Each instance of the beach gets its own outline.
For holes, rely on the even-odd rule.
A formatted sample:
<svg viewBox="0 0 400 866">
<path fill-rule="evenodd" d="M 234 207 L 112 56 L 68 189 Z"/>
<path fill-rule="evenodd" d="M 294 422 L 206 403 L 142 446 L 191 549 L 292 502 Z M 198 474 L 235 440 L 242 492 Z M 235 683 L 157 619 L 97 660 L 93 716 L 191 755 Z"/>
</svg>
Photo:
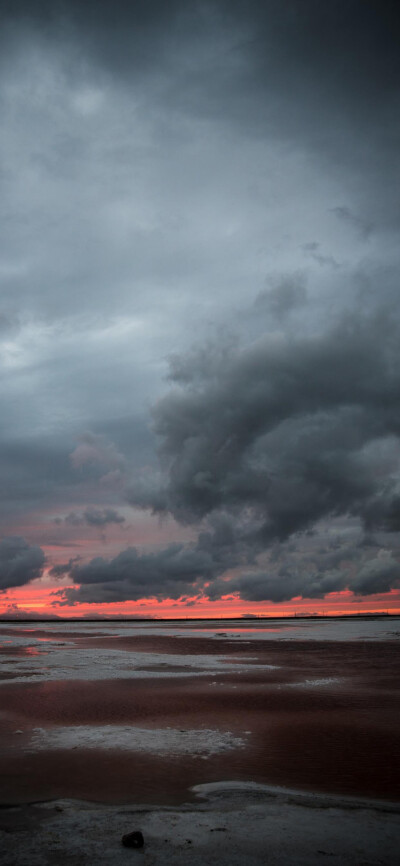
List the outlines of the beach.
<svg viewBox="0 0 400 866">
<path fill-rule="evenodd" d="M 15 808 L 0 812 L 2 844 L 1 866 L 37 866 L 96 863 L 100 866 L 118 866 L 129 863 L 182 865 L 188 863 L 210 866 L 217 861 L 222 866 L 249 864 L 286 865 L 330 863 L 348 866 L 397 865 L 400 830 L 400 810 L 393 805 L 308 797 L 300 794 L 255 789 L 233 785 L 202 792 L 201 803 L 171 807 L 107 807 L 85 802 L 65 800 L 28 807 Z M 122 835 L 139 829 L 143 832 L 144 846 L 138 850 L 124 848 L 121 843 Z"/>
<path fill-rule="evenodd" d="M 125 863 L 134 856 L 144 862 L 184 863 L 189 855 L 193 863 L 238 862 L 305 863 L 324 862 L 389 864 L 397 862 L 400 842 L 400 735 L 399 731 L 400 667 L 399 619 L 288 621 L 265 622 L 0 624 L 0 781 L 2 866 L 50 863 Z M 141 851 L 129 851 L 121 845 L 122 834 L 141 829 L 146 843 Z"/>
</svg>

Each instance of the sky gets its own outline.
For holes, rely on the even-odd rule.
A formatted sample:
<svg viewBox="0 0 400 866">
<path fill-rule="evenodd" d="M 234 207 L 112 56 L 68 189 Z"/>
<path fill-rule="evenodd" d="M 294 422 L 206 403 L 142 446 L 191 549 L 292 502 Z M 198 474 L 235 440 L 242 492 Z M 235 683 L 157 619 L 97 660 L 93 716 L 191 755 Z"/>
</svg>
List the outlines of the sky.
<svg viewBox="0 0 400 866">
<path fill-rule="evenodd" d="M 399 167 L 400 37 L 396 3 L 389 0 L 216 0 L 212 2 L 130 0 L 0 0 L 0 185 L 0 616 L 202 616 L 381 611 L 400 611 L 400 448 Z"/>
</svg>

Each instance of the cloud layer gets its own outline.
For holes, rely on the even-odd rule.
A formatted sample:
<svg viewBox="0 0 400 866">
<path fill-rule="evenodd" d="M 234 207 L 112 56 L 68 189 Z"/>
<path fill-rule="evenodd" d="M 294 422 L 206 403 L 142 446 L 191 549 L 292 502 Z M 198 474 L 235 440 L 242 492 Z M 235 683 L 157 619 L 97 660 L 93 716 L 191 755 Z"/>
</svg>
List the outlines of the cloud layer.
<svg viewBox="0 0 400 866">
<path fill-rule="evenodd" d="M 130 502 L 172 514 L 179 522 L 195 524 L 209 520 L 209 531 L 200 536 L 196 546 L 185 550 L 190 561 L 182 560 L 187 592 L 203 590 L 206 582 L 209 598 L 237 591 L 246 600 L 284 601 L 297 596 L 315 598 L 349 587 L 356 593 L 384 592 L 399 585 L 399 563 L 390 555 L 379 555 L 373 543 L 365 547 L 357 537 L 354 542 L 303 561 L 299 537 L 325 519 L 344 518 L 364 527 L 364 534 L 399 532 L 399 456 L 400 337 L 395 312 L 379 309 L 369 316 L 344 315 L 323 333 L 295 340 L 264 338 L 244 348 L 229 346 L 224 352 L 220 345 L 173 361 L 172 376 L 176 385 L 154 409 L 155 427 L 161 441 L 161 457 L 165 467 L 164 486 L 155 489 L 152 481 L 147 491 L 143 479 L 128 492 Z M 131 592 L 142 592 L 147 580 L 149 594 L 168 596 L 172 589 L 164 571 L 164 563 L 170 561 L 170 550 L 160 551 L 155 561 L 160 584 L 146 573 L 146 558 L 137 561 L 138 569 L 131 568 Z M 282 550 L 277 565 L 269 562 L 269 570 L 245 573 L 227 583 L 209 581 L 273 548 Z M 119 574 L 120 560 L 107 564 L 96 562 L 72 573 L 77 583 L 107 583 L 114 568 Z M 285 543 L 292 538 L 297 539 L 298 551 L 288 564 Z M 213 562 L 198 556 L 206 538 Z M 192 560 L 196 562 L 196 574 L 191 574 Z M 85 588 L 85 599 L 92 597 Z"/>
<path fill-rule="evenodd" d="M 282 540 L 328 515 L 350 514 L 359 516 L 369 528 L 399 529 L 397 522 L 398 501 L 399 363 L 399 329 L 393 312 L 377 311 L 373 316 L 343 315 L 328 332 L 298 339 L 264 337 L 248 347 L 223 354 L 218 346 L 215 352 L 175 360 L 173 378 L 182 386 L 163 398 L 155 409 L 155 428 L 162 441 L 161 450 L 167 463 L 168 478 L 164 493 L 166 508 L 182 521 L 196 521 L 221 508 L 252 508 L 260 522 L 258 533 L 267 541 Z M 152 502 L 148 504 L 159 507 L 158 497 Z"/>
<path fill-rule="evenodd" d="M 36 546 L 30 545 L 21 537 L 16 536 L 12 537 L 4 538 L 0 541 L 0 591 L 10 588 L 24 585 L 35 579 L 40 577 L 45 563 L 45 556 L 40 547 Z"/>
<path fill-rule="evenodd" d="M 0 2 L 0 106 L 4 123 L 1 143 L 0 240 L 0 531 L 4 541 L 3 586 L 22 585 L 42 572 L 41 548 L 49 549 L 53 577 L 73 580 L 75 587 L 57 590 L 72 603 L 238 594 L 249 602 L 320 596 L 348 588 L 365 595 L 396 589 L 400 525 L 399 452 L 399 209 L 398 205 L 400 38 L 395 2 L 266 0 L 197 2 L 151 0 Z"/>
</svg>

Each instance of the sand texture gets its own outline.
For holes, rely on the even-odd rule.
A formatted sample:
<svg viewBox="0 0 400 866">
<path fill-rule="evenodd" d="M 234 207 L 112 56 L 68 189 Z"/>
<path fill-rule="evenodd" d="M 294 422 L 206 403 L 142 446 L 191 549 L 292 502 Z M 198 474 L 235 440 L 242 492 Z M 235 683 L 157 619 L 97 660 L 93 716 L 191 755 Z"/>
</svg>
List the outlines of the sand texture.
<svg viewBox="0 0 400 866">
<path fill-rule="evenodd" d="M 398 866 L 400 845 L 400 807 L 372 802 L 269 791 L 261 786 L 230 785 L 202 786 L 200 804 L 189 804 L 180 808 L 107 807 L 71 800 L 2 809 L 0 815 L 0 866 L 84 866 L 89 863 L 98 866 L 119 866 L 125 864 L 168 866 L 243 866 L 267 866 L 296 866 L 326 863 L 344 866 Z M 139 850 L 125 849 L 121 843 L 122 836 L 134 830 L 142 830 L 145 846 Z"/>
</svg>

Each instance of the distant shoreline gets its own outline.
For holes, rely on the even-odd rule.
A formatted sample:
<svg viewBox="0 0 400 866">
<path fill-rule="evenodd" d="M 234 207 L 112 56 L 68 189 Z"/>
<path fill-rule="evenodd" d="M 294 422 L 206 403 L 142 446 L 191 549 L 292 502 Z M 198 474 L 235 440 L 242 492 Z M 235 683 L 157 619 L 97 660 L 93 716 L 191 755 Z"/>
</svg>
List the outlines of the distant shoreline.
<svg viewBox="0 0 400 866">
<path fill-rule="evenodd" d="M 400 618 L 400 613 L 391 613 L 329 614 L 264 616 L 202 617 L 157 618 L 114 617 L 94 618 L 83 617 L 31 618 L 0 618 L 0 623 L 29 623 L 36 622 L 41 623 L 90 622 L 99 623 L 103 622 L 108 623 L 154 623 L 177 622 L 181 623 L 188 622 L 244 622 L 248 623 L 255 622 L 271 622 L 283 620 L 295 621 L 308 620 L 364 620 L 393 619 Z"/>
</svg>

